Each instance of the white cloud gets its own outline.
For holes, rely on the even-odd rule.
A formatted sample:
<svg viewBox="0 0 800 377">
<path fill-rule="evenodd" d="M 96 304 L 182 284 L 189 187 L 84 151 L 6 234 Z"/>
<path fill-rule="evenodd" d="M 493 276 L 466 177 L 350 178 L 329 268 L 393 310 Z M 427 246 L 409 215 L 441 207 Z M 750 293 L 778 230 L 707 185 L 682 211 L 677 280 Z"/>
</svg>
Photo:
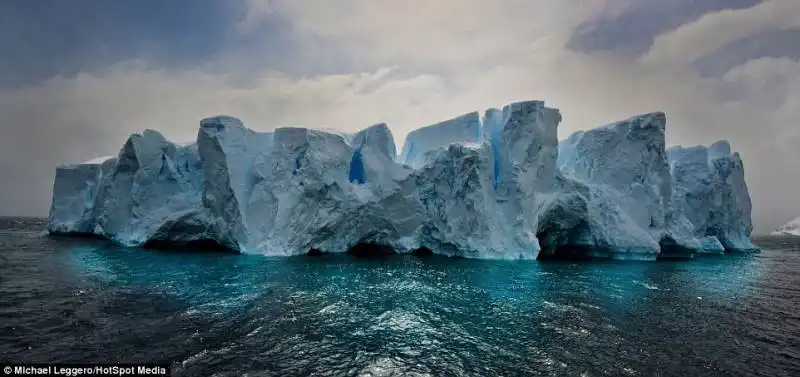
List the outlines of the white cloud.
<svg viewBox="0 0 800 377">
<path fill-rule="evenodd" d="M 751 35 L 755 35 L 767 30 L 783 30 L 800 28 L 800 1 L 794 0 L 767 0 L 762 3 L 750 8 L 734 10 L 726 10 L 708 14 L 695 21 L 656 38 L 651 49 L 641 60 L 648 64 L 667 66 L 677 66 L 690 64 L 700 57 L 714 52 L 726 45 Z"/>
<path fill-rule="evenodd" d="M 773 58 L 765 57 L 751 60 L 740 66 L 736 67 L 725 74 L 723 78 L 724 81 L 742 86 L 753 97 L 757 99 L 769 99 L 772 103 L 781 104 L 800 93 L 800 61 L 788 58 Z"/>
<path fill-rule="evenodd" d="M 239 31 L 245 34 L 253 32 L 259 24 L 265 21 L 276 12 L 275 11 L 271 0 L 244 0 L 245 6 L 245 16 L 237 26 Z"/>
<path fill-rule="evenodd" d="M 631 0 L 607 0 L 602 2 L 593 0 L 553 1 L 549 0 L 442 0 L 438 1 L 416 0 L 401 1 L 381 0 L 344 0 L 324 4 L 314 1 L 276 0 L 255 0 L 249 14 L 261 14 L 266 7 L 293 20 L 293 27 L 312 35 L 336 39 L 344 47 L 361 51 L 358 58 L 376 62 L 380 65 L 400 63 L 408 66 L 430 68 L 436 64 L 449 64 L 448 69 L 457 68 L 461 63 L 469 65 L 495 59 L 499 55 L 515 54 L 542 39 L 567 39 L 573 27 L 582 21 L 617 9 Z"/>
</svg>

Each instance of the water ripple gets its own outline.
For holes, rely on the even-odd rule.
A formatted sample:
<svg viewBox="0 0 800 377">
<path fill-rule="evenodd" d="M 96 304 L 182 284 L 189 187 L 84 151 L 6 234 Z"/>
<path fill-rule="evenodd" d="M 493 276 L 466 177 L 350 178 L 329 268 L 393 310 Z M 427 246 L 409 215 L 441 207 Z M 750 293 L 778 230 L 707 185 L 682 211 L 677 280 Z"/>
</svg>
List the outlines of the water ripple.
<svg viewBox="0 0 800 377">
<path fill-rule="evenodd" d="M 686 262 L 640 263 L 555 263 L 491 261 L 395 256 L 373 259 L 342 256 L 277 258 L 243 255 L 168 253 L 117 248 L 98 241 L 31 236 L 38 231 L 2 228 L 0 232 L 0 361 L 37 362 L 109 362 L 170 361 L 175 376 L 562 376 L 800 376 L 800 243 L 772 238 L 757 240 L 764 250 L 760 255 L 729 255 Z"/>
</svg>

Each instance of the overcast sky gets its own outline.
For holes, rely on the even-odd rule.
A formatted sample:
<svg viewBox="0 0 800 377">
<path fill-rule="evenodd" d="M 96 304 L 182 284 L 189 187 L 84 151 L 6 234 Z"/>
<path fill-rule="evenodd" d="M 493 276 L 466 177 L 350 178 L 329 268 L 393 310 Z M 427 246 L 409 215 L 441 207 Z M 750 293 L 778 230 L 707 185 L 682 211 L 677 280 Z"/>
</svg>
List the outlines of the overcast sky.
<svg viewBox="0 0 800 377">
<path fill-rule="evenodd" d="M 727 138 L 743 156 L 754 205 L 756 232 L 767 232 L 800 214 L 800 0 L 346 0 L 326 1 L 270 0 L 148 0 L 126 1 L 88 0 L 0 0 L 0 215 L 47 215 L 56 164 L 116 154 L 128 134 L 153 127 L 175 141 L 194 140 L 200 118 L 218 114 L 236 115 L 253 129 L 264 131 L 287 125 L 336 128 L 350 132 L 384 120 L 391 126 L 399 147 L 409 130 L 464 113 L 526 99 L 540 99 L 563 112 L 560 137 L 640 113 L 666 111 L 668 144 L 696 145 Z"/>
</svg>

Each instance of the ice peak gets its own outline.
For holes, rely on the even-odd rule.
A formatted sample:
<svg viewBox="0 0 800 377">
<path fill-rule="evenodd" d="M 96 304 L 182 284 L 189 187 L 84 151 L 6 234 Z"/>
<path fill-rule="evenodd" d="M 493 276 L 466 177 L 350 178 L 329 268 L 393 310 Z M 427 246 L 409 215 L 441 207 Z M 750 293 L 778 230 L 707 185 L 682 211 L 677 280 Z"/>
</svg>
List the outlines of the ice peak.
<svg viewBox="0 0 800 377">
<path fill-rule="evenodd" d="M 545 101 L 541 100 L 525 100 L 523 101 L 517 101 L 511 102 L 505 105 L 504 108 L 517 108 L 528 107 L 541 108 L 545 107 Z"/>
<path fill-rule="evenodd" d="M 359 149 L 363 148 L 366 144 L 379 150 L 393 161 L 395 160 L 397 151 L 393 136 L 391 131 L 386 123 L 379 123 L 364 129 L 356 134 L 353 138 L 352 143 L 354 148 Z"/>
<path fill-rule="evenodd" d="M 205 118 L 200 121 L 200 130 L 206 132 L 221 132 L 227 129 L 233 129 L 244 130 L 246 129 L 242 121 L 234 117 L 226 115 L 218 115 L 211 117 Z"/>
<path fill-rule="evenodd" d="M 623 128 L 627 130 L 624 132 L 633 132 L 637 133 L 642 132 L 649 134 L 656 132 L 664 135 L 666 131 L 666 114 L 663 112 L 649 112 L 630 117 L 626 119 L 608 124 L 595 129 L 596 130 L 600 130 L 618 128 Z"/>
<path fill-rule="evenodd" d="M 458 142 L 469 142 L 479 141 L 482 136 L 480 115 L 477 111 L 473 111 L 448 120 L 414 130 L 408 134 L 405 140 L 400 158 L 400 162 L 412 167 L 416 168 L 420 167 L 426 163 L 425 157 L 429 155 L 427 152 L 445 147 L 450 144 Z"/>
<path fill-rule="evenodd" d="M 713 159 L 721 157 L 727 157 L 731 156 L 731 147 L 730 143 L 726 140 L 721 140 L 712 144 L 709 148 L 709 158 Z"/>
<path fill-rule="evenodd" d="M 102 164 L 107 161 L 115 157 L 113 156 L 102 156 L 104 157 L 99 157 L 92 159 L 91 159 L 80 164 L 89 165 L 97 165 Z"/>
</svg>

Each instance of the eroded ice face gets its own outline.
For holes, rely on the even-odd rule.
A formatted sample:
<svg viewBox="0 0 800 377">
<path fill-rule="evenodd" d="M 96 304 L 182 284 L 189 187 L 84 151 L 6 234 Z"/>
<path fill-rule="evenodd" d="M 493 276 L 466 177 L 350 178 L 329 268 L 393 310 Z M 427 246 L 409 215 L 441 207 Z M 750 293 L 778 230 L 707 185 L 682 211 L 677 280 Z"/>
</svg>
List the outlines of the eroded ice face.
<svg viewBox="0 0 800 377">
<path fill-rule="evenodd" d="M 645 114 L 590 131 L 577 133 L 559 144 L 556 131 L 562 115 L 539 101 L 525 101 L 480 113 L 474 112 L 410 132 L 398 157 L 391 131 L 386 124 L 376 124 L 354 134 L 290 127 L 267 133 L 253 132 L 235 117 L 219 116 L 202 120 L 196 144 L 175 144 L 150 130 L 130 137 L 116 158 L 58 167 L 49 225 L 51 231 L 65 233 L 95 233 L 122 245 L 177 244 L 207 240 L 234 250 L 275 255 L 303 254 L 311 250 L 343 253 L 360 244 L 382 245 L 401 252 L 423 249 L 443 254 L 480 258 L 537 258 L 541 250 L 549 256 L 578 251 L 591 256 L 621 259 L 655 259 L 666 249 L 688 252 L 750 248 L 750 203 L 740 158 L 726 142 L 690 149 L 665 150 L 666 116 L 662 113 Z"/>
</svg>

